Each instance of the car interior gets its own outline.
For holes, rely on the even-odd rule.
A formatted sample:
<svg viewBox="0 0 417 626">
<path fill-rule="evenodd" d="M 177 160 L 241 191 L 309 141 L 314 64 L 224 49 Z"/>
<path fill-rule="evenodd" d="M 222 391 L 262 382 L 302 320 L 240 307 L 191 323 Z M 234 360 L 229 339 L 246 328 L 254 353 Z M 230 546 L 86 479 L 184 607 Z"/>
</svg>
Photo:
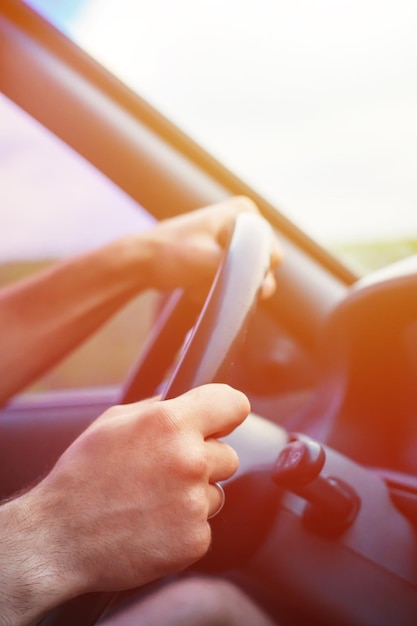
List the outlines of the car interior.
<svg viewBox="0 0 417 626">
<path fill-rule="evenodd" d="M 241 464 L 237 475 L 225 484 L 226 502 L 222 513 L 212 521 L 213 543 L 210 552 L 185 575 L 196 572 L 223 576 L 235 581 L 269 611 L 279 624 L 355 625 L 384 626 L 415 624 L 417 611 L 417 498 L 416 415 L 417 259 L 412 257 L 361 279 L 322 248 L 269 203 L 27 5 L 17 0 L 3 0 L 0 7 L 0 92 L 97 168 L 139 205 L 159 220 L 237 195 L 252 197 L 284 251 L 284 261 L 276 271 L 277 288 L 271 300 L 259 301 L 258 294 L 269 256 L 268 231 L 263 221 L 239 220 L 207 301 L 200 311 L 181 291 L 165 297 L 144 344 L 121 385 L 22 394 L 0 409 L 0 497 L 5 499 L 39 479 L 86 426 L 112 404 L 139 400 L 161 390 L 169 398 L 203 382 L 223 381 L 243 390 L 251 400 L 252 414 L 228 439 L 238 452 Z M 88 625 L 96 623 L 105 610 L 115 610 L 126 594 L 89 594 L 59 607 L 41 622 L 43 626 Z M 191 328 L 191 339 L 181 348 Z"/>
</svg>

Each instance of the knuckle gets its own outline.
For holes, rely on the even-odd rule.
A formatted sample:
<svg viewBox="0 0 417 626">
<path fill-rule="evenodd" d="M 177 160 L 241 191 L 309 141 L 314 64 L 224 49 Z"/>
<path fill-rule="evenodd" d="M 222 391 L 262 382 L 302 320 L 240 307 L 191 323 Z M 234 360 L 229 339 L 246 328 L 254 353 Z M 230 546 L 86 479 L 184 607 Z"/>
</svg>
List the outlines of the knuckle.
<svg viewBox="0 0 417 626">
<path fill-rule="evenodd" d="M 180 447 L 179 454 L 179 464 L 178 466 L 182 474 L 189 478 L 190 480 L 197 481 L 204 479 L 206 477 L 208 469 L 208 456 L 206 451 L 204 445 L 195 445 L 184 445 Z"/>
<path fill-rule="evenodd" d="M 186 513 L 186 516 L 190 523 L 191 528 L 197 525 L 205 518 L 205 497 L 202 489 L 196 486 L 185 491 L 184 490 L 183 501 L 183 508 Z"/>
<path fill-rule="evenodd" d="M 194 528 L 189 534 L 187 538 L 187 543 L 186 550 L 191 561 L 195 561 L 201 559 L 209 549 L 211 541 L 211 528 L 206 520 Z"/>
<path fill-rule="evenodd" d="M 182 500 L 179 504 L 183 512 L 183 519 L 186 520 L 186 527 L 182 533 L 181 550 L 184 559 L 190 562 L 200 559 L 207 551 L 210 545 L 211 539 L 211 528 L 207 521 L 207 498 L 206 493 L 202 486 L 194 486 L 194 487 L 184 491 L 182 496 Z"/>
<path fill-rule="evenodd" d="M 155 408 L 157 413 L 153 417 L 157 426 L 163 434 L 178 434 L 184 427 L 184 421 L 179 411 L 175 409 L 175 405 L 169 402 L 160 402 Z"/>
<path fill-rule="evenodd" d="M 258 212 L 258 210 L 257 206 L 254 201 L 247 196 L 243 195 L 240 195 L 235 197 L 235 202 L 237 207 L 245 211 Z"/>
</svg>

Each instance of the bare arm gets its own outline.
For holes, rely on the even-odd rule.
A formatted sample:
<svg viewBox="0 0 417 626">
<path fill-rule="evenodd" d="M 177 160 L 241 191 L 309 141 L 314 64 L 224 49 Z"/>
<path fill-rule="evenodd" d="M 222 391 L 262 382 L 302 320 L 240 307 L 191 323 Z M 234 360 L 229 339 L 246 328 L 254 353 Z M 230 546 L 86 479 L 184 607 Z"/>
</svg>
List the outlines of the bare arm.
<svg viewBox="0 0 417 626">
<path fill-rule="evenodd" d="M 256 211 L 256 207 L 246 198 L 234 198 L 209 208 L 162 222 L 151 231 L 126 237 L 97 250 L 64 262 L 34 277 L 3 290 L 0 294 L 0 404 L 38 377 L 88 337 L 133 297 L 146 288 L 170 290 L 178 286 L 190 288 L 212 278 L 220 258 L 224 243 L 238 213 L 242 211 Z M 276 249 L 271 260 L 272 267 L 278 262 L 279 254 Z M 270 280 L 265 283 L 267 292 L 273 286 Z"/>
<path fill-rule="evenodd" d="M 134 295 L 146 286 L 147 264 L 149 251 L 144 242 L 134 250 L 128 251 L 124 241 L 117 241 L 101 249 L 56 265 L 50 269 L 6 289 L 0 293 L 0 327 L 1 339 L 0 372 L 0 404 L 44 372 L 97 329 Z"/>
</svg>

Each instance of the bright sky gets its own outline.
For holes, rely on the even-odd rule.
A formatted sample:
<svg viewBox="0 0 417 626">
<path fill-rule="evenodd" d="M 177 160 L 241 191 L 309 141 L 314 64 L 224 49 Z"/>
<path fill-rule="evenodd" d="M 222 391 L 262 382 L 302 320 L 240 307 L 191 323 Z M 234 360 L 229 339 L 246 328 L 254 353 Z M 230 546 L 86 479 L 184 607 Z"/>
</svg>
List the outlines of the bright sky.
<svg viewBox="0 0 417 626">
<path fill-rule="evenodd" d="M 417 236 L 417 36 L 417 2 L 411 0 L 184 0 L 89 0 L 70 26 L 76 38 L 177 123 L 312 234 L 324 241 L 411 234 Z"/>
</svg>

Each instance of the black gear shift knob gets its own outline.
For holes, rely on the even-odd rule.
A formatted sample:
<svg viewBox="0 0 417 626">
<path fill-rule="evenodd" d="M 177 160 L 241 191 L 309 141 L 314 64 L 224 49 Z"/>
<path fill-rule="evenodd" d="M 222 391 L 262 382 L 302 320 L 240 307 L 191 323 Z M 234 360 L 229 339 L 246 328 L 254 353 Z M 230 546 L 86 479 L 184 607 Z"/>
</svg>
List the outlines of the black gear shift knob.
<svg viewBox="0 0 417 626">
<path fill-rule="evenodd" d="M 352 524 L 360 508 L 360 499 L 354 490 L 343 480 L 322 473 L 326 457 L 323 446 L 310 438 L 302 436 L 293 436 L 280 453 L 274 465 L 272 477 L 276 484 L 308 501 L 302 518 L 309 528 L 324 534 L 339 534 Z"/>
</svg>

